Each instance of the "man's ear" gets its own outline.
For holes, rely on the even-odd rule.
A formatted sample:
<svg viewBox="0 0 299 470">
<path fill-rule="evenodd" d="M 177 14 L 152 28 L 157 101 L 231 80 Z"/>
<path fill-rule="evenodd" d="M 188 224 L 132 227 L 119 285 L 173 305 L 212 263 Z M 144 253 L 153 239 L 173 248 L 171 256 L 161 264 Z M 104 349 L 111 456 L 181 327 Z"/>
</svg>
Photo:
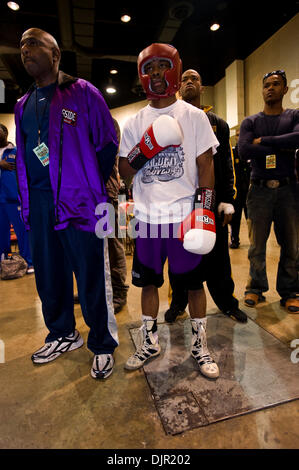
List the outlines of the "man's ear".
<svg viewBox="0 0 299 470">
<path fill-rule="evenodd" d="M 61 53 L 60 50 L 55 47 L 52 50 L 53 60 L 56 62 L 60 62 L 61 57 Z"/>
<path fill-rule="evenodd" d="M 288 91 L 288 86 L 285 86 L 284 91 L 284 96 Z"/>
</svg>

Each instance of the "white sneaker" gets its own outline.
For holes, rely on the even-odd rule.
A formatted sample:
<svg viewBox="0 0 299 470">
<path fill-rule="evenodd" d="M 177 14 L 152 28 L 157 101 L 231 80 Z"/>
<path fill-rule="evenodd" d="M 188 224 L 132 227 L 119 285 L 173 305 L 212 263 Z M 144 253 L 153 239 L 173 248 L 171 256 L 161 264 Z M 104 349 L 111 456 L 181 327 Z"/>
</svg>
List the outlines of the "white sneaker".
<svg viewBox="0 0 299 470">
<path fill-rule="evenodd" d="M 105 379 L 109 377 L 112 373 L 113 372 L 114 360 L 112 354 L 99 354 L 94 356 L 93 364 L 91 370 L 91 376 L 96 379 Z"/>
<path fill-rule="evenodd" d="M 34 272 L 34 268 L 35 267 L 32 266 L 28 267 L 28 268 L 26 273 L 29 274 L 33 274 Z"/>
<path fill-rule="evenodd" d="M 219 369 L 217 365 L 210 355 L 209 351 L 207 347 L 206 332 L 206 318 L 202 318 L 200 322 L 191 319 L 192 335 L 192 340 L 191 355 L 196 361 L 199 367 L 201 373 L 206 377 L 215 379 L 219 377 Z"/>
<path fill-rule="evenodd" d="M 38 364 L 47 363 L 52 361 L 59 357 L 63 353 L 77 349 L 83 345 L 83 340 L 78 331 L 76 329 L 72 334 L 66 337 L 61 337 L 54 341 L 45 343 L 44 345 L 31 356 L 32 361 Z"/>
<path fill-rule="evenodd" d="M 124 368 L 128 370 L 134 370 L 138 369 L 143 366 L 144 363 L 150 359 L 160 354 L 161 350 L 158 340 L 158 336 L 155 340 L 152 330 L 155 324 L 156 320 L 145 320 L 140 330 L 143 337 L 143 341 L 132 356 L 130 356 L 125 365 Z"/>
</svg>

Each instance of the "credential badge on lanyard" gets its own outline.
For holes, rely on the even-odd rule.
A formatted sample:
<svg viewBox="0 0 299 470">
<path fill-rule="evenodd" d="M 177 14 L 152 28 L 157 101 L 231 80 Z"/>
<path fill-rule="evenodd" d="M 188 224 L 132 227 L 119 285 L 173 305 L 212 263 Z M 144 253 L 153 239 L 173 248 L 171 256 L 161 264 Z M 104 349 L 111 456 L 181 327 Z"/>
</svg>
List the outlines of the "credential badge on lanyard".
<svg viewBox="0 0 299 470">
<path fill-rule="evenodd" d="M 46 110 L 48 106 L 49 102 L 50 92 L 47 96 L 45 100 L 46 101 L 42 112 L 41 119 L 40 121 L 40 119 L 38 110 L 37 97 L 37 89 L 35 89 L 35 107 L 36 115 L 38 126 L 38 145 L 33 150 L 34 153 L 45 168 L 49 163 L 49 150 L 47 146 L 43 141 L 41 144 L 41 124 L 43 119 L 45 115 Z"/>
<path fill-rule="evenodd" d="M 266 169 L 275 169 L 276 167 L 276 154 L 266 155 Z"/>
<path fill-rule="evenodd" d="M 47 146 L 43 141 L 42 143 L 33 149 L 33 151 L 38 158 L 40 162 L 41 162 L 43 166 L 47 166 L 49 163 L 49 150 Z"/>
</svg>

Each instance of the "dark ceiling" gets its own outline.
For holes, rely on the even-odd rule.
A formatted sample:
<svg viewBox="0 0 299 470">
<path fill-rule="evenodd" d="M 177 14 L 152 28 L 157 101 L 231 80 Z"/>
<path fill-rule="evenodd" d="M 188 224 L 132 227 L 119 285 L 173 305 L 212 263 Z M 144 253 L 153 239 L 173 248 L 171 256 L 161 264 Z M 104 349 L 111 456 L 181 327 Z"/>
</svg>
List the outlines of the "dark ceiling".
<svg viewBox="0 0 299 470">
<path fill-rule="evenodd" d="M 15 12 L 7 8 L 6 1 L 0 0 L 0 78 L 6 82 L 6 105 L 1 105 L 2 112 L 11 112 L 16 99 L 24 93 L 32 81 L 23 69 L 18 50 L 19 41 L 23 32 L 30 27 L 38 27 L 51 33 L 58 41 L 62 50 L 62 58 L 61 69 L 70 74 L 88 79 L 101 90 L 110 109 L 144 99 L 138 82 L 136 61 L 139 51 L 154 42 L 165 42 L 173 44 L 179 51 L 183 62 L 183 69 L 192 68 L 196 69 L 202 74 L 204 85 L 213 85 L 225 75 L 225 68 L 236 59 L 244 59 L 288 21 L 299 11 L 299 1 L 286 0 L 276 3 L 260 0 L 243 1 L 237 0 L 152 0 L 146 2 L 139 0 L 56 0 L 19 0 L 20 10 Z M 120 21 L 120 15 L 127 10 L 132 17 L 131 22 L 125 24 Z M 118 90 L 115 95 L 108 95 L 105 90 L 111 80 Z M 210 31 L 209 25 L 216 20 L 222 27 L 216 32 Z M 110 68 L 118 68 L 118 74 L 111 76 Z"/>
</svg>

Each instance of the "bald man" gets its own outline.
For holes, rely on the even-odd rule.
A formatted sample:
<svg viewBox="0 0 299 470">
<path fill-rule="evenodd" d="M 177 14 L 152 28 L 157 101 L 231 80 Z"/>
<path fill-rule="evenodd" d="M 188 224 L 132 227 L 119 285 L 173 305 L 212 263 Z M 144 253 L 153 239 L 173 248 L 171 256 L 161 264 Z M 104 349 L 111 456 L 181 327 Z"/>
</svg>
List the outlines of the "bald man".
<svg viewBox="0 0 299 470">
<path fill-rule="evenodd" d="M 56 82 L 58 73 L 61 56 L 60 50 L 56 40 L 52 35 L 42 30 L 35 28 L 31 28 L 23 33 L 20 43 L 21 51 L 21 58 L 24 66 L 28 74 L 34 78 L 36 85 L 40 88 Z"/>
<path fill-rule="evenodd" d="M 236 321 L 243 323 L 247 322 L 247 315 L 240 309 L 238 300 L 234 295 L 234 284 L 231 273 L 231 268 L 228 245 L 228 231 L 227 224 L 231 222 L 232 215 L 234 211 L 233 203 L 235 191 L 231 149 L 230 145 L 228 124 L 222 119 L 211 111 L 211 106 L 201 107 L 201 97 L 204 91 L 200 74 L 196 70 L 190 69 L 183 72 L 180 90 L 180 94 L 183 100 L 205 111 L 217 138 L 220 144 L 214 156 L 215 183 L 217 215 L 216 220 L 216 242 L 212 251 L 203 257 L 200 267 L 200 273 L 202 281 L 206 281 L 210 293 L 219 310 Z M 172 290 L 172 299 L 170 307 L 165 314 L 165 320 L 170 323 L 175 321 L 177 317 L 183 313 L 188 303 L 187 293 L 174 279 L 170 272 L 169 277 Z M 204 295 L 204 289 L 201 294 Z"/>
<path fill-rule="evenodd" d="M 75 327 L 73 300 L 73 272 L 75 273 L 82 312 L 89 330 L 87 345 L 94 355 L 91 376 L 97 379 L 105 379 L 112 373 L 114 362 L 113 353 L 118 344 L 117 330 L 112 301 L 112 292 L 108 256 L 107 239 L 103 238 L 106 233 L 95 230 L 102 213 L 100 209 L 108 200 L 105 185 L 113 169 L 118 143 L 111 115 L 101 93 L 89 82 L 66 75 L 59 68 L 61 53 L 55 38 L 43 30 L 32 28 L 24 32 L 20 42 L 21 58 L 27 72 L 35 81 L 29 90 L 18 102 L 15 109 L 17 151 L 16 166 L 22 205 L 22 217 L 30 234 L 37 289 L 41 300 L 44 319 L 49 332 L 42 347 L 32 355 L 32 361 L 37 364 L 49 363 L 64 353 L 83 346 L 83 339 Z"/>
</svg>

